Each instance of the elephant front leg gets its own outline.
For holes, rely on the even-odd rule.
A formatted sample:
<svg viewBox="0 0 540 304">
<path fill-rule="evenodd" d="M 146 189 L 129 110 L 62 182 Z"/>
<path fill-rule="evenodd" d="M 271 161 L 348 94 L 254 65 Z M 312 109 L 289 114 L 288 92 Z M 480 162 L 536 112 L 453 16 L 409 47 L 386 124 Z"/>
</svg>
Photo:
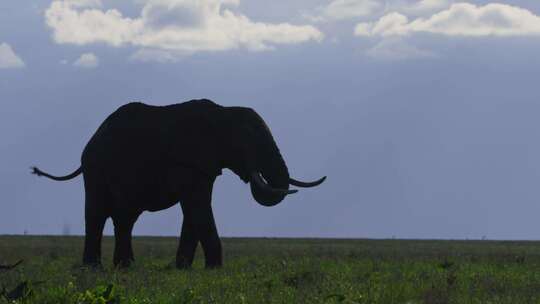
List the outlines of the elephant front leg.
<svg viewBox="0 0 540 304">
<path fill-rule="evenodd" d="M 197 244 L 200 240 L 205 256 L 205 264 L 207 268 L 213 268 L 222 266 L 222 248 L 215 223 L 210 203 L 209 201 L 203 202 L 186 202 L 182 204 L 182 209 L 184 214 L 184 218 L 176 262 L 177 268 L 187 268 L 191 266 Z"/>
<path fill-rule="evenodd" d="M 218 234 L 211 208 L 210 209 L 206 214 L 207 215 L 202 215 L 204 220 L 202 222 L 201 226 L 199 227 L 201 232 L 200 239 L 201 244 L 204 252 L 205 258 L 205 264 L 206 268 L 214 268 L 221 267 L 223 263 L 221 242 Z"/>
</svg>

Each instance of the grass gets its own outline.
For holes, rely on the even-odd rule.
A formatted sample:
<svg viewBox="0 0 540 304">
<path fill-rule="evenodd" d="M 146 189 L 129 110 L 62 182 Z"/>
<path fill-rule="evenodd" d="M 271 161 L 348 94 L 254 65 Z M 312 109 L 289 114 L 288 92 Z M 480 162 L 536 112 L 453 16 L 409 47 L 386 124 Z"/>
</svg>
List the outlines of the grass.
<svg viewBox="0 0 540 304">
<path fill-rule="evenodd" d="M 177 238 L 139 237 L 134 239 L 136 264 L 125 271 L 112 268 L 112 256 L 113 238 L 104 238 L 104 269 L 100 271 L 81 268 L 80 262 L 83 243 L 83 237 L 23 236 L 0 236 L 0 264 L 9 264 L 24 258 L 24 263 L 13 270 L 0 273 L 0 287 L 12 290 L 22 282 L 28 282 L 27 295 L 18 302 L 25 303 L 379 303 L 383 304 L 400 303 L 540 303 L 540 242 L 460 241 L 370 240 L 266 239 L 223 238 L 225 267 L 215 270 L 204 270 L 202 254 L 199 247 L 193 269 L 186 271 L 175 270 L 173 261 L 177 244 Z M 12 303 L 3 298 L 0 303 Z"/>
</svg>

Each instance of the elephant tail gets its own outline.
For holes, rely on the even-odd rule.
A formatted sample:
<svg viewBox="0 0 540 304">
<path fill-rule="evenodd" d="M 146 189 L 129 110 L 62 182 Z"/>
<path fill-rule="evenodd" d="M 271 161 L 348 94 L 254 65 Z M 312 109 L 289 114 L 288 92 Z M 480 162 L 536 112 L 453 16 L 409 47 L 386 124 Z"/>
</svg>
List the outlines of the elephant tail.
<svg viewBox="0 0 540 304">
<path fill-rule="evenodd" d="M 54 176 L 40 170 L 40 169 L 36 167 L 32 167 L 32 174 L 34 174 L 38 176 L 44 176 L 53 180 L 58 181 L 66 181 L 72 179 L 76 177 L 82 173 L 82 169 L 80 166 L 77 170 L 70 174 L 65 176 Z"/>
</svg>

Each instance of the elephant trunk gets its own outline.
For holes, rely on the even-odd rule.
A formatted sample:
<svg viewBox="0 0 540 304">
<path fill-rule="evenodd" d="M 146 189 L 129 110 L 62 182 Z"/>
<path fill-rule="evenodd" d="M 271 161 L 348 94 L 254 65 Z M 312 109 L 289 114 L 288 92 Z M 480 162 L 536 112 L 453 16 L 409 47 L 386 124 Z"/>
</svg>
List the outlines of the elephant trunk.
<svg viewBox="0 0 540 304">
<path fill-rule="evenodd" d="M 284 199 L 286 195 L 296 193 L 298 190 L 289 190 L 289 175 L 287 167 L 275 143 L 275 150 L 271 152 L 272 156 L 267 159 L 264 164 L 260 165 L 261 171 L 259 172 L 252 172 L 250 177 L 251 191 L 254 198 L 258 203 L 264 206 L 273 206 L 278 204 Z"/>
<path fill-rule="evenodd" d="M 311 182 L 303 182 L 290 177 L 288 171 L 287 167 L 276 145 L 272 156 L 268 159 L 272 161 L 267 162 L 261 167 L 263 171 L 259 172 L 255 171 L 251 173 L 250 179 L 251 183 L 251 191 L 253 196 L 258 203 L 264 206 L 273 206 L 278 204 L 284 199 L 286 195 L 292 194 L 298 192 L 298 190 L 289 190 L 289 185 L 306 188 L 315 187 L 320 185 L 326 180 L 326 176 Z"/>
<path fill-rule="evenodd" d="M 289 190 L 289 174 L 287 166 L 271 133 L 263 119 L 253 112 L 257 127 L 254 128 L 257 135 L 254 159 L 254 165 L 250 174 L 250 181 L 251 191 L 254 198 L 258 203 L 264 206 L 273 206 L 278 204 L 284 199 L 286 195 L 297 192 L 297 190 Z"/>
</svg>

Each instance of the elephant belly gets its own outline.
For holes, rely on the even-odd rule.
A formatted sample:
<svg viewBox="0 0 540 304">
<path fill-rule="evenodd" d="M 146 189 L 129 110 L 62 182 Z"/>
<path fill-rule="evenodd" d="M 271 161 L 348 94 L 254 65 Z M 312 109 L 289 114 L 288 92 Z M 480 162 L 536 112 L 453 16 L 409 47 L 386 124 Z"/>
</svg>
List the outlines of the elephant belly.
<svg viewBox="0 0 540 304">
<path fill-rule="evenodd" d="M 170 169 L 165 169 L 161 170 L 148 170 L 140 171 L 134 170 L 129 174 L 124 174 L 122 178 L 117 182 L 113 182 L 111 187 L 115 197 L 115 205 L 118 205 L 136 209 L 140 211 L 157 211 L 169 208 L 176 204 L 188 193 L 190 188 L 189 181 L 182 177 L 183 175 L 178 173 L 178 170 Z"/>
<path fill-rule="evenodd" d="M 177 204 L 179 202 L 177 201 L 163 199 L 165 200 L 156 201 L 147 203 L 146 205 L 141 208 L 142 210 L 147 211 L 154 212 L 167 209 Z"/>
</svg>

